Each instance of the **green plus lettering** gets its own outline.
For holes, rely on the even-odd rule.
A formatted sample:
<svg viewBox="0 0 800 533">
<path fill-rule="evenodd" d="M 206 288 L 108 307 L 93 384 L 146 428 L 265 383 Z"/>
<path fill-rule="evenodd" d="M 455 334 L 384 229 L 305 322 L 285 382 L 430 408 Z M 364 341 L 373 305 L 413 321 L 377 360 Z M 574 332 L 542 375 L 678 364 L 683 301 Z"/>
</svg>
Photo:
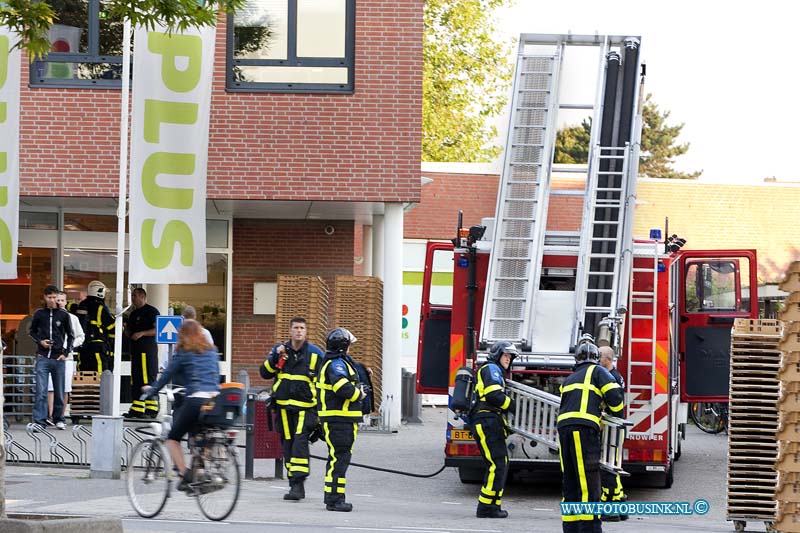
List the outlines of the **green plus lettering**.
<svg viewBox="0 0 800 533">
<path fill-rule="evenodd" d="M 157 152 L 150 155 L 144 163 L 142 173 L 142 188 L 145 199 L 153 206 L 172 209 L 188 209 L 192 207 L 194 190 L 190 188 L 176 188 L 159 186 L 156 179 L 160 174 L 181 175 L 193 175 L 195 168 L 195 154 L 182 154 L 163 152 Z"/>
<path fill-rule="evenodd" d="M 189 267 L 193 266 L 194 246 L 191 230 L 185 222 L 174 220 L 167 223 L 162 234 L 158 247 L 153 245 L 154 230 L 156 220 L 151 218 L 142 221 L 142 234 L 141 249 L 143 261 L 149 268 L 159 270 L 166 268 L 171 263 L 175 244 L 180 244 L 180 261 L 183 266 Z"/>
<path fill-rule="evenodd" d="M 166 87 L 173 91 L 181 93 L 194 89 L 200 81 L 202 57 L 202 39 L 198 36 L 173 34 L 169 35 L 157 32 L 148 32 L 148 51 L 162 56 L 162 65 L 161 69 L 162 79 Z M 185 69 L 177 69 L 176 58 L 185 58 L 187 64 Z"/>
<path fill-rule="evenodd" d="M 160 140 L 160 124 L 165 123 L 190 125 L 197 122 L 199 106 L 193 103 L 172 102 L 146 99 L 144 106 L 144 138 L 147 143 L 158 143 Z"/>
<path fill-rule="evenodd" d="M 8 77 L 8 68 L 9 46 L 9 41 L 8 36 L 2 35 L 4 36 L 0 36 L 0 88 L 4 87 Z"/>
</svg>

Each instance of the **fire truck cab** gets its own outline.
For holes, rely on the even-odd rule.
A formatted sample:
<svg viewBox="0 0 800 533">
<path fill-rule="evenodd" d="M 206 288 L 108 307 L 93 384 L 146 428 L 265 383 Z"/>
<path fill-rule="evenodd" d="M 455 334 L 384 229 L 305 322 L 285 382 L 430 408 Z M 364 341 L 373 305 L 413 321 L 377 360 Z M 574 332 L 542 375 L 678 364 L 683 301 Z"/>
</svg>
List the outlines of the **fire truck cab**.
<svg viewBox="0 0 800 533">
<path fill-rule="evenodd" d="M 560 384 L 574 367 L 573 349 L 585 334 L 614 349 L 618 368 L 625 381 L 625 417 L 630 424 L 621 462 L 626 473 L 651 475 L 660 486 L 671 486 L 690 401 L 728 401 L 730 327 L 736 317 L 758 317 L 755 250 L 696 251 L 683 248 L 684 240 L 656 229 L 641 239 L 634 239 L 633 228 L 638 168 L 643 69 L 639 62 L 640 39 L 632 36 L 521 35 L 508 137 L 494 218 L 464 229 L 460 219 L 453 242 L 429 242 L 423 282 L 417 376 L 418 393 L 451 394 L 457 369 L 480 365 L 493 342 L 511 340 L 521 352 L 512 369 L 512 380 L 535 389 L 538 403 L 531 413 L 513 415 L 509 452 L 512 471 L 560 469 L 554 418 L 548 406 L 558 405 Z M 480 481 L 484 467 L 469 427 L 451 411 L 446 427 L 445 465 L 458 467 L 462 481 Z M 553 162 L 556 131 L 567 124 L 577 111 L 590 117 L 591 141 L 585 163 L 560 167 Z M 452 300 L 448 301 L 430 290 L 435 266 L 450 262 L 453 270 Z M 548 214 L 565 209 L 577 212 L 574 232 L 548 228 Z M 578 72 L 593 57 L 588 78 L 596 92 L 578 101 L 570 85 L 588 85 Z M 555 174 L 568 174 L 571 187 L 551 187 Z"/>
</svg>

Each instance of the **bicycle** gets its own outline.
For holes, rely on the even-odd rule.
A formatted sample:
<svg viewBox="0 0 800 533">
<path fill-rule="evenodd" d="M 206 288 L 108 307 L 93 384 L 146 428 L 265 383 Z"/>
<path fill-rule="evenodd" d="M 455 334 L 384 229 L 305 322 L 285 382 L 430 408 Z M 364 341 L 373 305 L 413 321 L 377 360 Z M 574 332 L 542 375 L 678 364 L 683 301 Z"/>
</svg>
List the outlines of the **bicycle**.
<svg viewBox="0 0 800 533">
<path fill-rule="evenodd" d="M 189 439 L 190 463 L 193 481 L 188 485 L 187 496 L 196 497 L 199 508 L 205 517 L 214 521 L 225 520 L 237 505 L 241 484 L 238 460 L 234 444 L 238 431 L 230 428 L 234 418 L 240 414 L 244 388 L 239 384 L 222 384 L 222 391 L 213 404 L 203 408 L 207 415 L 196 433 Z M 164 441 L 171 427 L 172 415 L 168 413 L 162 420 L 135 430 L 150 437 L 136 444 L 129 457 L 126 470 L 126 488 L 128 497 L 134 510 L 143 518 L 153 518 L 161 512 L 170 496 L 172 483 L 180 478 L 174 468 Z M 233 417 L 225 407 L 217 408 L 223 403 L 238 403 L 237 411 Z M 172 404 L 174 391 L 167 391 L 168 406 Z"/>
<path fill-rule="evenodd" d="M 696 426 L 706 433 L 715 434 L 722 432 L 723 430 L 727 431 L 729 411 L 727 403 L 696 402 L 690 405 L 689 413 Z"/>
</svg>

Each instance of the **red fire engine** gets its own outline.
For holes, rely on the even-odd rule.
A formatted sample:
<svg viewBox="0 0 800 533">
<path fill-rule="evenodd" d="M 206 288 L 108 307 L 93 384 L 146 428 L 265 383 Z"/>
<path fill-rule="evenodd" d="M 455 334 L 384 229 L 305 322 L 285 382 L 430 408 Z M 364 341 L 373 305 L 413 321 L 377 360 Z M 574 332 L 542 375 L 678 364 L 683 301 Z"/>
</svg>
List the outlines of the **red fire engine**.
<svg viewBox="0 0 800 533">
<path fill-rule="evenodd" d="M 451 394 L 458 368 L 479 366 L 492 343 L 510 339 L 520 350 L 511 379 L 536 390 L 534 408 L 511 416 L 514 433 L 509 439 L 511 470 L 559 469 L 553 406 L 558 406 L 558 387 L 575 363 L 571 353 L 581 337 L 590 333 L 598 344 L 612 346 L 618 358 L 618 369 L 625 381 L 625 417 L 631 423 L 621 458 L 624 470 L 634 475 L 649 474 L 657 484 L 670 487 L 690 402 L 728 402 L 730 328 L 734 319 L 758 317 L 755 250 L 684 251 L 685 240 L 655 230 L 645 239 L 633 239 L 633 222 L 641 124 L 640 93 L 644 70 L 639 62 L 639 39 L 630 37 L 522 34 L 516 69 L 511 117 L 495 218 L 467 229 L 460 226 L 453 243 L 429 242 L 423 284 L 417 378 L 418 393 Z M 557 127 L 575 110 L 591 116 L 591 142 L 585 164 L 558 167 L 552 160 Z M 462 482 L 481 480 L 484 468 L 468 427 L 452 412 L 447 424 L 446 465 L 458 467 Z M 555 210 L 577 199 L 581 215 L 576 231 L 557 231 L 547 227 L 548 208 Z M 588 85 L 576 73 L 578 64 L 586 62 L 587 50 L 598 56 L 590 102 L 577 100 L 568 85 Z M 443 298 L 430 283 L 436 269 L 451 259 L 453 271 L 452 298 Z M 551 188 L 552 181 L 567 171 L 574 188 Z"/>
</svg>

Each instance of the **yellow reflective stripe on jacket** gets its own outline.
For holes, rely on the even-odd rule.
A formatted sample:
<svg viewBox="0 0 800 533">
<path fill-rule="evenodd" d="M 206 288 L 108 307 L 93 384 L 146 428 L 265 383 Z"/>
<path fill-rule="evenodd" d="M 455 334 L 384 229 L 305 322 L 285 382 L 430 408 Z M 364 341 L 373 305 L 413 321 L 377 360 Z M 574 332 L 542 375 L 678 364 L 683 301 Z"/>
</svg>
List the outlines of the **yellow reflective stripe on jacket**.
<svg viewBox="0 0 800 533">
<path fill-rule="evenodd" d="M 591 377 L 597 365 L 592 365 L 587 369 L 584 380 L 580 406 L 580 413 L 588 413 L 589 392 L 596 392 L 597 388 L 591 382 Z"/>
<path fill-rule="evenodd" d="M 363 413 L 360 411 L 338 410 L 320 410 L 318 413 L 319 416 L 340 416 L 351 417 L 360 419 L 363 417 Z"/>
<path fill-rule="evenodd" d="M 494 384 L 487 387 L 484 389 L 483 394 L 484 397 L 496 390 L 503 390 L 503 387 L 499 384 Z"/>
<path fill-rule="evenodd" d="M 350 381 L 346 378 L 343 377 L 334 384 L 332 386 L 330 390 L 334 391 L 332 392 L 337 392 L 341 387 L 349 383 Z"/>
<path fill-rule="evenodd" d="M 288 399 L 286 400 L 274 400 L 278 405 L 285 406 L 294 406 L 306 408 L 314 407 L 317 403 L 315 401 L 305 402 L 297 400 Z"/>
<path fill-rule="evenodd" d="M 603 395 L 609 390 L 620 387 L 618 383 L 616 381 L 609 383 L 602 387 L 600 391 Z"/>
<path fill-rule="evenodd" d="M 575 418 L 588 420 L 593 422 L 599 425 L 600 421 L 600 417 L 596 416 L 586 413 L 577 412 L 573 411 L 559 415 L 557 419 L 557 423 L 563 420 Z"/>
<path fill-rule="evenodd" d="M 266 359 L 264 363 L 264 367 L 266 368 L 269 373 L 275 374 L 277 371 L 270 363 L 268 358 Z"/>
<path fill-rule="evenodd" d="M 308 376 L 302 375 L 283 373 L 283 372 L 278 375 L 278 379 L 283 380 L 287 380 L 300 381 L 304 382 L 311 383 L 311 379 Z"/>
<path fill-rule="evenodd" d="M 500 408 L 502 409 L 500 410 L 507 410 L 511 403 L 511 398 L 507 396 L 506 397 L 506 398 Z"/>
</svg>

